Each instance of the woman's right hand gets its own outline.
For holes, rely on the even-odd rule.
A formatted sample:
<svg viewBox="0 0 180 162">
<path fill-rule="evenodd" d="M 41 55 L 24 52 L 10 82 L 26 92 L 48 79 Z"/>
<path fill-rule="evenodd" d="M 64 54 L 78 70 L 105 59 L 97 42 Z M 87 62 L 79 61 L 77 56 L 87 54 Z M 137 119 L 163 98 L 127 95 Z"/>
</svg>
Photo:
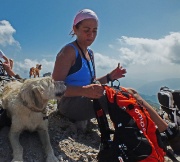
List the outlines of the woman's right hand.
<svg viewBox="0 0 180 162">
<path fill-rule="evenodd" d="M 104 89 L 102 85 L 100 84 L 89 84 L 91 85 L 83 86 L 84 90 L 84 96 L 90 98 L 97 99 L 101 97 L 102 96 L 103 96 Z"/>
</svg>

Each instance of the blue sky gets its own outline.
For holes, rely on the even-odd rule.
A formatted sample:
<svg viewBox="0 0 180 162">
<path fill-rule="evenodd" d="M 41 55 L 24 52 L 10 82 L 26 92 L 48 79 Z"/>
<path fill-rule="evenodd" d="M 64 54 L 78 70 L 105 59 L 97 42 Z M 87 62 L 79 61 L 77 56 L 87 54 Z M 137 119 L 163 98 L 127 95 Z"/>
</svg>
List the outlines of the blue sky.
<svg viewBox="0 0 180 162">
<path fill-rule="evenodd" d="M 149 1 L 139 0 L 90 0 L 88 1 L 82 0 L 0 0 L 0 49 L 10 58 L 14 59 L 15 64 L 14 71 L 24 77 L 28 78 L 29 74 L 29 68 L 39 63 L 43 64 L 41 74 L 48 72 L 52 72 L 56 55 L 65 44 L 74 40 L 69 34 L 72 28 L 73 18 L 78 11 L 84 8 L 88 8 L 94 10 L 97 14 L 100 20 L 97 38 L 91 47 L 95 54 L 95 58 L 97 74 L 99 76 L 106 74 L 116 67 L 119 61 L 127 70 L 126 78 L 122 79 L 122 83 L 126 84 L 131 80 L 131 86 L 135 86 L 135 82 L 142 84 L 146 82 L 170 78 L 176 78 L 180 76 L 180 0 L 153 0 Z"/>
</svg>

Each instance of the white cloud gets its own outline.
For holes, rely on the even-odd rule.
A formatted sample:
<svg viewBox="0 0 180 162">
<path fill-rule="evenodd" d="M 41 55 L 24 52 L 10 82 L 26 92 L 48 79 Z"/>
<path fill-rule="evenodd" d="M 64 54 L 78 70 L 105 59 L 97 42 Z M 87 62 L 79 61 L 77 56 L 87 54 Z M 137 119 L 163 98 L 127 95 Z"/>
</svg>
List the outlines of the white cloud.
<svg viewBox="0 0 180 162">
<path fill-rule="evenodd" d="M 128 37 L 124 36 L 119 39 L 118 39 L 120 47 L 117 47 L 118 52 L 119 50 L 119 55 L 121 59 L 125 65 L 134 64 L 145 64 L 153 61 L 154 62 L 160 62 L 167 63 L 180 64 L 180 59 L 179 55 L 180 47 L 180 33 L 176 32 L 177 33 L 171 33 L 168 35 L 160 39 L 156 39 L 138 38 Z"/>
<path fill-rule="evenodd" d="M 176 32 L 177 33 L 171 33 L 163 38 L 157 39 L 138 38 L 128 37 L 123 36 L 115 43 L 109 46 L 112 50 L 112 54 L 107 56 L 101 53 L 95 53 L 95 61 L 97 77 L 105 75 L 117 67 L 118 63 L 120 62 L 122 66 L 126 68 L 127 72 L 126 77 L 122 80 L 125 82 L 130 79 L 139 79 L 143 80 L 142 84 L 148 81 L 162 80 L 163 79 L 180 77 L 180 59 L 179 55 L 180 49 L 180 33 Z M 24 62 L 17 62 L 15 66 L 15 71 L 19 73 L 23 76 L 27 78 L 29 77 L 29 68 L 36 65 L 38 63 L 42 64 L 41 76 L 47 72 L 53 72 L 54 62 L 49 62 L 44 59 L 40 61 L 35 60 L 25 59 Z M 132 80 L 130 86 L 135 87 Z"/>
<path fill-rule="evenodd" d="M 44 73 L 51 72 L 52 74 L 54 63 L 53 61 L 49 62 L 45 59 L 42 59 L 41 61 L 26 59 L 25 58 L 24 62 L 15 62 L 14 69 L 15 72 L 19 74 L 23 77 L 25 78 L 29 78 L 29 71 L 31 67 L 36 67 L 36 64 L 41 64 L 42 66 L 42 70 L 40 71 L 40 75 L 41 77 Z"/>
<path fill-rule="evenodd" d="M 107 74 L 108 73 L 118 65 L 119 61 L 119 60 L 112 58 L 108 56 L 105 56 L 99 53 L 95 53 L 95 62 L 97 77 L 100 77 Z"/>
<path fill-rule="evenodd" d="M 118 41 L 113 44 L 109 45 L 112 51 L 113 55 L 106 56 L 99 53 L 95 53 L 95 58 L 97 73 L 99 77 L 106 74 L 116 67 L 119 61 L 127 70 L 126 78 L 139 78 L 143 80 L 149 81 L 180 77 L 180 32 L 174 32 L 159 39 L 138 38 L 122 36 Z"/>
<path fill-rule="evenodd" d="M 3 21 L 0 21 L 0 45 L 5 46 L 10 45 L 14 45 L 18 47 L 19 49 L 20 47 L 20 46 L 19 42 L 14 39 L 13 35 L 16 31 L 11 25 L 8 21 L 4 20 L 1 20 Z"/>
</svg>

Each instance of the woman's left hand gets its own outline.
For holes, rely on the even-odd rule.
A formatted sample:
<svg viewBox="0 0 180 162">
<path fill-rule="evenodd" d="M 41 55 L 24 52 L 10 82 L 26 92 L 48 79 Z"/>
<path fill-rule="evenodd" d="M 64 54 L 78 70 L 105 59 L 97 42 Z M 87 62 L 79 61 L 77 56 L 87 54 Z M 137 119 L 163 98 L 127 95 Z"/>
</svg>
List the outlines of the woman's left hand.
<svg viewBox="0 0 180 162">
<path fill-rule="evenodd" d="M 127 74 L 126 69 L 124 69 L 121 65 L 120 67 L 120 63 L 119 62 L 117 68 L 116 68 L 112 71 L 109 73 L 109 76 L 111 80 L 119 79 L 120 78 L 125 77 L 126 72 Z"/>
</svg>

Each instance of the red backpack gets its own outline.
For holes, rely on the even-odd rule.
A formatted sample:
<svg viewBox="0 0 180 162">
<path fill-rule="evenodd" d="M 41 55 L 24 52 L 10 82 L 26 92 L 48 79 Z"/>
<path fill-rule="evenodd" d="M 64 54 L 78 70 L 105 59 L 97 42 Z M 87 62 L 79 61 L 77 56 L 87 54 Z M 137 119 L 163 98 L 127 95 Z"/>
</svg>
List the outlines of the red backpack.
<svg viewBox="0 0 180 162">
<path fill-rule="evenodd" d="M 109 125 L 105 114 L 98 100 L 94 100 L 94 107 L 101 135 L 101 142 L 100 151 L 98 155 L 98 162 L 117 162 L 121 161 L 128 162 L 138 162 L 136 161 L 145 162 L 164 162 L 164 158 L 165 154 L 164 147 L 160 134 L 155 124 L 152 120 L 147 110 L 139 104 L 136 100 L 125 88 L 121 87 L 117 88 L 113 88 L 106 85 L 104 87 L 106 96 L 107 98 L 109 115 L 114 127 L 113 131 L 109 129 Z"/>
</svg>

